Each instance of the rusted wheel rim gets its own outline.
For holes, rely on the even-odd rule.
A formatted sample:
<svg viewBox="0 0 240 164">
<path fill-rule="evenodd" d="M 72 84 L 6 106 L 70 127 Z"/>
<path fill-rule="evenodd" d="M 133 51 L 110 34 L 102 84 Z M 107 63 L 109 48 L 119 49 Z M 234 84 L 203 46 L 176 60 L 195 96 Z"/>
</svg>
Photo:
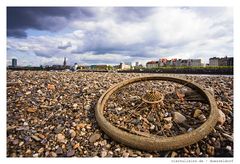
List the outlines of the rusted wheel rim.
<svg viewBox="0 0 240 164">
<path fill-rule="evenodd" d="M 97 104 L 95 111 L 96 120 L 103 131 L 112 138 L 117 141 L 123 144 L 137 149 L 153 151 L 157 150 L 161 151 L 181 148 L 192 144 L 197 142 L 210 133 L 217 122 L 218 116 L 218 111 L 216 103 L 213 96 L 199 85 L 195 83 L 182 78 L 173 77 L 169 76 L 145 76 L 143 77 L 139 77 L 130 79 L 117 84 L 109 88 L 100 98 Z M 139 82 L 146 81 L 150 80 L 162 80 L 174 82 L 185 85 L 191 88 L 196 90 L 206 99 L 210 106 L 210 114 L 206 122 L 196 129 L 190 132 L 171 137 L 163 137 L 159 136 L 159 137 L 154 136 L 146 137 L 133 134 L 129 133 L 118 128 L 114 126 L 109 122 L 106 119 L 103 115 L 104 106 L 110 96 L 121 88 L 128 85 Z"/>
</svg>

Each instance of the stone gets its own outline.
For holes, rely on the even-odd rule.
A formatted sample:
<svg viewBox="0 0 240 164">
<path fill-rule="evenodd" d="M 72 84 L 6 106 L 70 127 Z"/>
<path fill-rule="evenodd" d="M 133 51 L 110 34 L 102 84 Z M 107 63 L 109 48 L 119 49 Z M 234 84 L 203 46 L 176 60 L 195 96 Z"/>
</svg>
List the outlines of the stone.
<svg viewBox="0 0 240 164">
<path fill-rule="evenodd" d="M 31 107 L 27 109 L 28 112 L 33 113 L 37 111 L 37 109 L 33 107 Z"/>
<path fill-rule="evenodd" d="M 106 147 L 108 149 L 112 148 L 111 147 L 111 144 L 107 144 Z"/>
<path fill-rule="evenodd" d="M 94 133 L 94 134 L 90 136 L 89 141 L 92 143 L 96 142 L 99 138 L 100 140 L 101 135 L 98 133 Z"/>
<path fill-rule="evenodd" d="M 205 122 L 206 120 L 206 118 L 204 114 L 202 114 L 198 116 L 198 118 L 201 122 Z"/>
<path fill-rule="evenodd" d="M 38 157 L 39 155 L 40 154 L 36 153 L 31 156 L 35 157 Z"/>
<path fill-rule="evenodd" d="M 211 156 L 213 156 L 215 152 L 214 149 L 214 147 L 208 144 L 207 145 L 207 153 Z"/>
<path fill-rule="evenodd" d="M 218 123 L 221 125 L 223 125 L 226 120 L 226 117 L 224 113 L 219 109 L 218 112 L 219 110 L 219 114 Z"/>
<path fill-rule="evenodd" d="M 21 147 L 24 143 L 22 140 L 19 144 L 19 147 Z"/>
<path fill-rule="evenodd" d="M 76 132 L 72 129 L 69 131 L 72 139 L 73 138 L 76 136 Z"/>
<path fill-rule="evenodd" d="M 171 154 L 171 157 L 176 157 L 178 155 L 174 150 Z"/>
<path fill-rule="evenodd" d="M 42 134 L 38 134 L 38 136 L 42 139 L 44 139 L 46 137 Z"/>
<path fill-rule="evenodd" d="M 65 127 L 59 126 L 58 127 L 54 129 L 54 133 L 56 133 L 57 134 L 62 132 L 64 128 Z"/>
<path fill-rule="evenodd" d="M 37 93 L 42 94 L 44 93 L 40 90 L 37 90 Z"/>
<path fill-rule="evenodd" d="M 20 140 L 16 139 L 14 141 L 13 139 L 13 144 L 16 145 L 20 142 L 18 141 Z"/>
<path fill-rule="evenodd" d="M 130 154 L 127 152 L 123 152 L 123 157 L 129 157 Z"/>
<path fill-rule="evenodd" d="M 198 118 L 202 113 L 203 112 L 199 109 L 196 109 L 194 112 L 194 113 L 193 117 L 196 118 Z"/>
<path fill-rule="evenodd" d="M 26 149 L 28 150 L 24 153 L 28 154 L 31 154 L 33 152 L 29 149 Z"/>
<path fill-rule="evenodd" d="M 121 149 L 119 148 L 117 148 L 113 151 L 120 152 Z"/>
<path fill-rule="evenodd" d="M 77 129 L 81 129 L 85 127 L 86 124 L 82 123 L 78 123 L 80 124 L 77 124 Z"/>
<path fill-rule="evenodd" d="M 67 157 L 71 157 L 75 155 L 75 150 L 69 150 L 67 153 Z"/>
<path fill-rule="evenodd" d="M 171 122 L 167 124 L 164 124 L 163 128 L 166 130 L 170 130 L 172 128 L 173 124 Z"/>
<path fill-rule="evenodd" d="M 31 91 L 29 91 L 24 94 L 28 95 L 31 94 Z"/>
<path fill-rule="evenodd" d="M 28 124 L 29 123 L 25 122 L 24 121 L 23 126 L 28 126 Z"/>
<path fill-rule="evenodd" d="M 60 133 L 61 134 L 58 134 L 56 135 L 58 143 L 59 142 L 65 142 L 65 135 L 64 135 Z"/>
<path fill-rule="evenodd" d="M 91 124 L 87 124 L 86 127 L 86 129 L 90 130 L 91 128 L 92 130 L 92 125 Z"/>
<path fill-rule="evenodd" d="M 48 84 L 47 87 L 47 89 L 51 90 L 55 90 L 55 86 L 52 84 Z"/>
<path fill-rule="evenodd" d="M 192 128 L 190 128 L 186 131 L 189 132 L 190 132 L 194 129 Z"/>
<path fill-rule="evenodd" d="M 168 117 L 164 118 L 165 121 L 170 122 L 172 121 L 172 117 Z"/>
<path fill-rule="evenodd" d="M 79 104 L 74 103 L 73 106 L 74 109 L 77 109 L 78 105 Z"/>
<path fill-rule="evenodd" d="M 173 121 L 177 123 L 182 123 L 186 121 L 186 117 L 180 113 L 178 112 L 174 112 L 173 115 Z"/>
<path fill-rule="evenodd" d="M 61 147 L 58 147 L 56 151 L 56 154 L 63 154 L 63 151 Z"/>
<path fill-rule="evenodd" d="M 123 109 L 120 107 L 115 108 L 116 111 L 121 111 Z"/>
<path fill-rule="evenodd" d="M 50 153 L 52 157 L 57 157 L 57 154 L 54 152 L 52 152 Z"/>
<path fill-rule="evenodd" d="M 232 147 L 230 146 L 226 146 L 226 149 L 230 151 L 232 151 Z"/>
<path fill-rule="evenodd" d="M 152 124 L 150 128 L 152 130 L 156 129 L 155 128 L 155 125 Z"/>
<path fill-rule="evenodd" d="M 104 149 L 101 153 L 101 157 L 106 157 L 107 155 L 107 151 L 105 150 Z"/>
<path fill-rule="evenodd" d="M 39 154 L 43 153 L 44 149 L 45 148 L 40 148 L 38 151 Z"/>
<path fill-rule="evenodd" d="M 195 151 L 196 155 L 199 156 L 201 152 L 200 148 L 199 147 L 198 145 Z"/>
<path fill-rule="evenodd" d="M 31 137 L 36 141 L 41 141 L 41 140 L 38 136 L 32 135 Z"/>
<path fill-rule="evenodd" d="M 233 137 L 226 133 L 222 133 L 222 136 L 231 142 L 233 142 Z"/>
<path fill-rule="evenodd" d="M 90 110 L 91 108 L 92 107 L 88 104 L 84 106 L 85 111 L 86 110 Z"/>
<path fill-rule="evenodd" d="M 211 140 L 213 143 L 217 140 L 216 139 L 215 137 L 212 137 Z"/>
<path fill-rule="evenodd" d="M 75 144 L 73 148 L 75 149 L 79 148 L 80 144 L 78 143 L 76 144 Z"/>
</svg>

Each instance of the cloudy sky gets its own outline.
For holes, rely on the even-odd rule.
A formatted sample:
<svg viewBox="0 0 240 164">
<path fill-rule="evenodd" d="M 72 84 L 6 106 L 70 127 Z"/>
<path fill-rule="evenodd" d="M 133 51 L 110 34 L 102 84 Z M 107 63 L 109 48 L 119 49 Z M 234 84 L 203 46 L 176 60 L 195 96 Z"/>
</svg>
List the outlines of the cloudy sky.
<svg viewBox="0 0 240 164">
<path fill-rule="evenodd" d="M 75 63 L 86 65 L 95 64 L 118 64 L 121 62 L 139 62 L 143 64 L 151 60 L 157 60 L 164 57 L 170 58 L 180 58 L 184 59 L 193 58 L 200 58 L 203 62 L 208 63 L 208 58 L 216 56 L 233 56 L 233 12 L 232 8 L 220 7 L 182 7 L 178 8 L 168 7 L 164 8 L 154 7 L 109 7 L 105 8 L 99 7 L 63 7 L 59 8 L 47 7 L 30 7 L 26 8 L 20 7 L 7 7 L 7 65 L 11 64 L 11 58 L 18 58 L 18 65 L 30 65 L 37 66 L 42 65 L 63 64 L 63 58 L 67 57 L 67 63 L 71 65 Z"/>
</svg>

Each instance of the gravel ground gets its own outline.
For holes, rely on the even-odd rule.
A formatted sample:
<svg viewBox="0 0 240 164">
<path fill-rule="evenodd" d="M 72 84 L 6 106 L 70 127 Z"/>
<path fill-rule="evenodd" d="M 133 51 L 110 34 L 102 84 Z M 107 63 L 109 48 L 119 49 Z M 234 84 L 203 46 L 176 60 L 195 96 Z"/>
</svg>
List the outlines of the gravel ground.
<svg viewBox="0 0 240 164">
<path fill-rule="evenodd" d="M 116 142 L 107 136 L 99 127 L 95 119 L 94 113 L 95 105 L 102 94 L 112 85 L 130 78 L 146 75 L 146 74 L 97 73 L 89 72 L 57 72 L 35 71 L 7 71 L 7 157 L 96 157 L 177 157 L 233 157 L 233 76 L 194 76 L 177 75 L 191 80 L 200 84 L 205 88 L 211 88 L 214 92 L 216 101 L 221 113 L 218 123 L 210 134 L 198 142 L 184 148 L 171 151 L 158 151 L 150 152 L 133 149 Z M 146 127 L 150 133 L 156 134 L 158 130 L 153 123 Z M 114 117 L 122 118 L 111 111 L 106 115 L 107 118 Z M 204 114 L 207 119 L 208 114 L 207 109 Z M 131 122 L 131 126 L 137 126 L 139 125 Z M 178 132 L 174 135 L 177 135 L 182 132 Z M 189 115 L 194 114 L 194 110 Z M 115 109 L 120 107 L 114 106 Z"/>
</svg>

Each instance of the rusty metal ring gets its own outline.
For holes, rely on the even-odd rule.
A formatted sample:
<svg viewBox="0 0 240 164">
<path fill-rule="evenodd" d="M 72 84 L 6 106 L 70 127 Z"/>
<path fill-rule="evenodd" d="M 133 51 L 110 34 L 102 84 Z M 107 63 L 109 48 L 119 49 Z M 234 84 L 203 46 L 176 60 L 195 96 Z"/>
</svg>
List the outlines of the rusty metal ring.
<svg viewBox="0 0 240 164">
<path fill-rule="evenodd" d="M 156 150 L 161 151 L 171 150 L 180 148 L 196 143 L 210 133 L 216 124 L 219 115 L 217 105 L 213 96 L 210 92 L 204 89 L 199 85 L 195 83 L 182 78 L 180 78 L 169 76 L 145 76 L 143 77 L 139 77 L 130 79 L 117 84 L 111 87 L 102 95 L 98 101 L 95 111 L 96 120 L 103 131 L 109 136 L 113 139 L 125 145 L 135 148 L 143 150 L 152 151 Z M 148 137 L 132 134 L 122 130 L 114 126 L 109 122 L 106 119 L 103 115 L 104 106 L 110 96 L 121 88 L 130 84 L 144 81 L 148 81 L 150 80 L 161 80 L 170 81 L 185 85 L 191 88 L 196 90 L 206 99 L 210 106 L 211 111 L 205 123 L 204 123 L 199 127 L 190 132 L 171 137 L 152 136 Z"/>
</svg>

